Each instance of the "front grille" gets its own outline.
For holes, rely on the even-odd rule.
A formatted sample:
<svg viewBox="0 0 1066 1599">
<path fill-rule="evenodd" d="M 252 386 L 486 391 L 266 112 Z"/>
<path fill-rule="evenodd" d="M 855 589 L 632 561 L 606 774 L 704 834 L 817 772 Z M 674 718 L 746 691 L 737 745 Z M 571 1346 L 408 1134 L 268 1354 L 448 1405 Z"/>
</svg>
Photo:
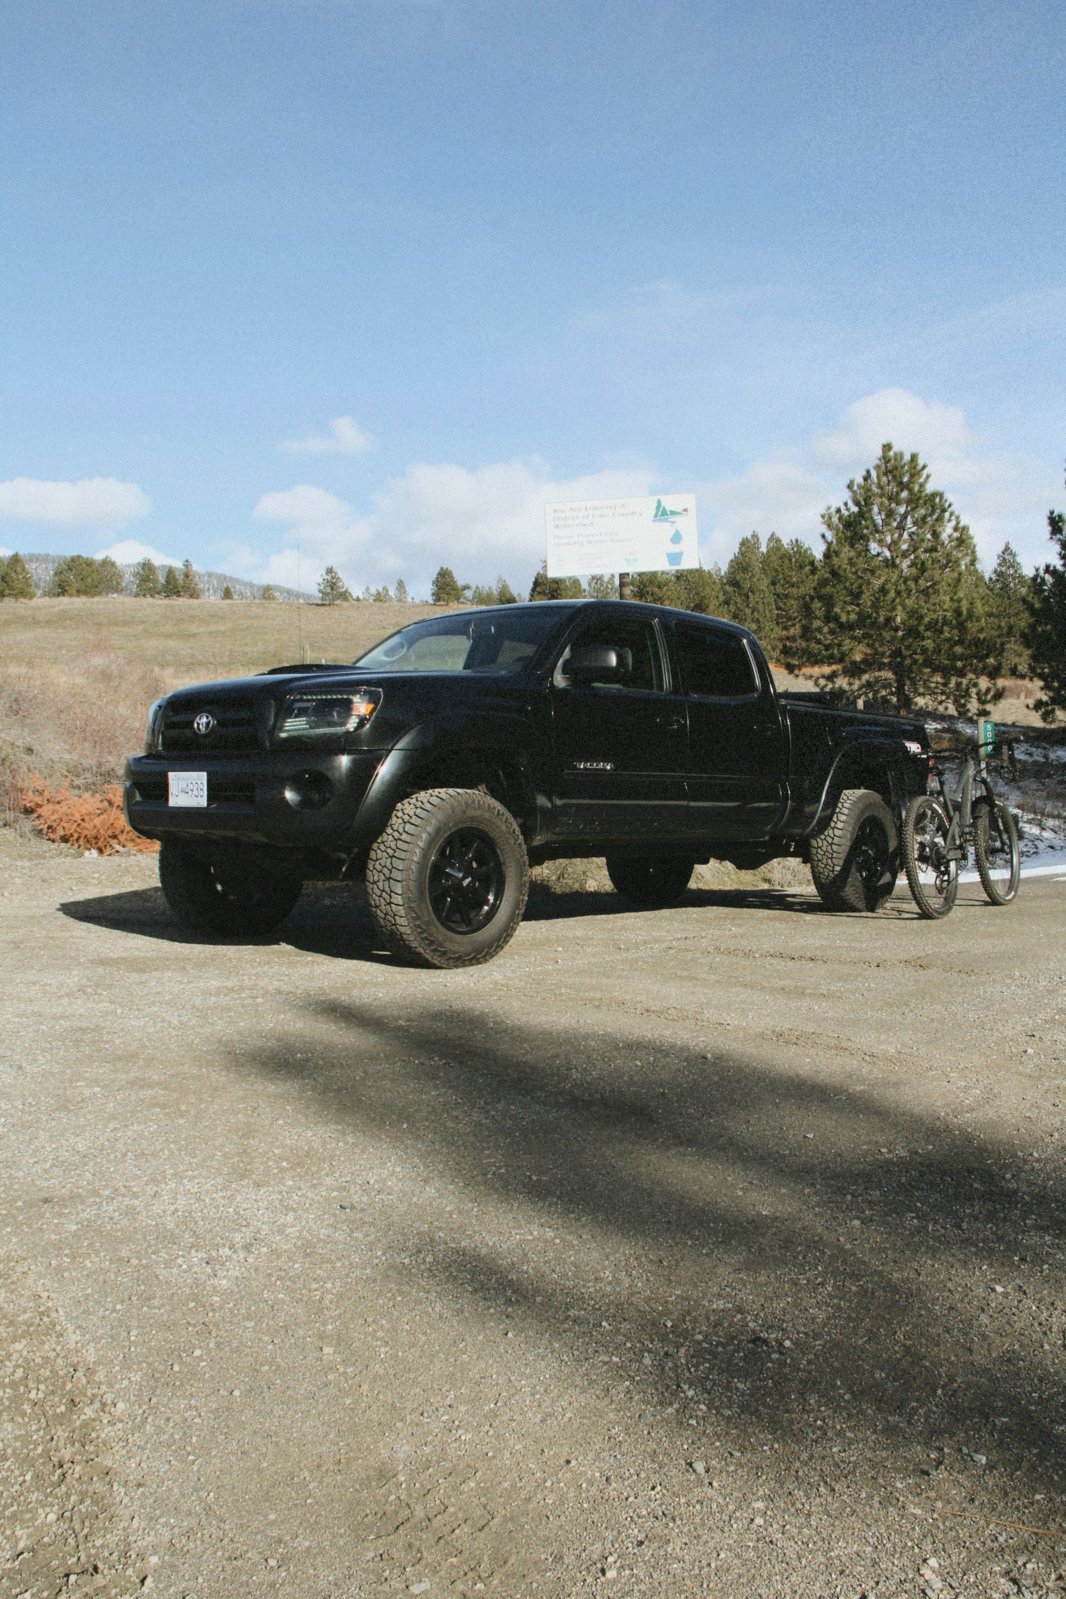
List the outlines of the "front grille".
<svg viewBox="0 0 1066 1599">
<path fill-rule="evenodd" d="M 190 697 L 168 702 L 164 709 L 161 731 L 161 751 L 171 755 L 215 755 L 254 752 L 262 747 L 258 733 L 254 702 L 249 696 L 213 702 L 210 698 Z M 197 718 L 208 718 L 212 719 L 208 732 L 198 732 L 195 725 Z"/>
</svg>

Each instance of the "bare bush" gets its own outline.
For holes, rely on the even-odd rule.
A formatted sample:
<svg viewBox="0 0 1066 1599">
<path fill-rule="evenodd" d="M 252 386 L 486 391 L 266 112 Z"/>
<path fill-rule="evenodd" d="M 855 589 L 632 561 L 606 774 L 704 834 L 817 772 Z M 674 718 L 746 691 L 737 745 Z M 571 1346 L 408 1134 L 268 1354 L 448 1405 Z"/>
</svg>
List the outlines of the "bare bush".
<svg viewBox="0 0 1066 1599">
<path fill-rule="evenodd" d="M 155 851 L 159 845 L 133 832 L 126 823 L 122 805 L 122 792 L 119 784 L 109 784 L 99 793 L 75 793 L 68 787 L 56 789 L 40 778 L 34 778 L 22 789 L 18 797 L 19 810 L 33 818 L 39 831 L 52 842 L 61 843 L 83 851 L 94 851 L 103 855 L 125 850 L 147 853 Z"/>
</svg>

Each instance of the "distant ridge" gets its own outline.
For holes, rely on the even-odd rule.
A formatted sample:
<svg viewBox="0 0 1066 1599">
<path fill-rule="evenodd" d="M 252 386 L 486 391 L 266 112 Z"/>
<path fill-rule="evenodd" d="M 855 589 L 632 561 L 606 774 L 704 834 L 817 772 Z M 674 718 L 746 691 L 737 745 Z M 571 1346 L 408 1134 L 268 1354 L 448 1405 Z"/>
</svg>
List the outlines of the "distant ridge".
<svg viewBox="0 0 1066 1599">
<path fill-rule="evenodd" d="M 223 599 L 223 592 L 228 585 L 235 600 L 261 600 L 265 589 L 269 586 L 279 601 L 317 603 L 318 596 L 276 584 L 261 585 L 219 572 L 196 571 L 203 599 Z M 47 595 L 57 564 L 70 557 L 52 554 L 33 553 L 22 555 L 38 595 Z M 135 576 L 139 563 L 119 564 L 125 583 L 125 593 L 132 596 Z M 169 563 L 157 563 L 161 579 Z"/>
</svg>

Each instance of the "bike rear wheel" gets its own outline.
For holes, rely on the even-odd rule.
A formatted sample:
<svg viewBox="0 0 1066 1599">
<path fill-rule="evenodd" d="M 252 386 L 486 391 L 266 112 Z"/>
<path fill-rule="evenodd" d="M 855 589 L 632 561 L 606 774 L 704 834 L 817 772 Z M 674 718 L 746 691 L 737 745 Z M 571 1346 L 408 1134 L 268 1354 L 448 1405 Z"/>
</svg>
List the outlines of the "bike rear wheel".
<svg viewBox="0 0 1066 1599">
<path fill-rule="evenodd" d="M 934 796 L 917 796 L 908 806 L 903 819 L 901 843 L 905 873 L 912 896 L 922 916 L 928 919 L 937 919 L 949 913 L 955 903 L 958 883 L 958 860 L 948 858 L 950 821 L 943 803 Z"/>
<path fill-rule="evenodd" d="M 977 869 L 984 892 L 991 903 L 1000 906 L 1009 903 L 1017 895 L 1020 878 L 1020 848 L 1017 828 L 1012 814 L 1001 799 L 976 806 L 975 827 L 975 853 Z"/>
</svg>

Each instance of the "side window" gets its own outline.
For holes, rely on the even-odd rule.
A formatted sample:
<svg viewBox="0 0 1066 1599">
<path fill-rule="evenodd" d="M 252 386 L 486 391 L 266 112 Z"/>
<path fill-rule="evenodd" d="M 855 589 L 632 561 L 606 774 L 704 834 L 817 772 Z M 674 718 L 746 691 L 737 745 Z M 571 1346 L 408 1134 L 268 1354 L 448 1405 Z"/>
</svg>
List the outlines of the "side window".
<svg viewBox="0 0 1066 1599">
<path fill-rule="evenodd" d="M 664 672 L 657 631 L 654 623 L 644 618 L 625 617 L 616 614 L 593 619 L 580 628 L 570 640 L 556 670 L 555 682 L 564 687 L 569 681 L 565 669 L 567 659 L 573 650 L 589 646 L 600 646 L 615 649 L 619 661 L 619 670 L 588 686 L 615 690 L 662 691 L 664 687 Z"/>
<path fill-rule="evenodd" d="M 687 694 L 732 699 L 754 696 L 759 687 L 752 659 L 741 637 L 712 629 L 680 625 L 674 629 L 674 643 L 682 692 Z"/>
</svg>

